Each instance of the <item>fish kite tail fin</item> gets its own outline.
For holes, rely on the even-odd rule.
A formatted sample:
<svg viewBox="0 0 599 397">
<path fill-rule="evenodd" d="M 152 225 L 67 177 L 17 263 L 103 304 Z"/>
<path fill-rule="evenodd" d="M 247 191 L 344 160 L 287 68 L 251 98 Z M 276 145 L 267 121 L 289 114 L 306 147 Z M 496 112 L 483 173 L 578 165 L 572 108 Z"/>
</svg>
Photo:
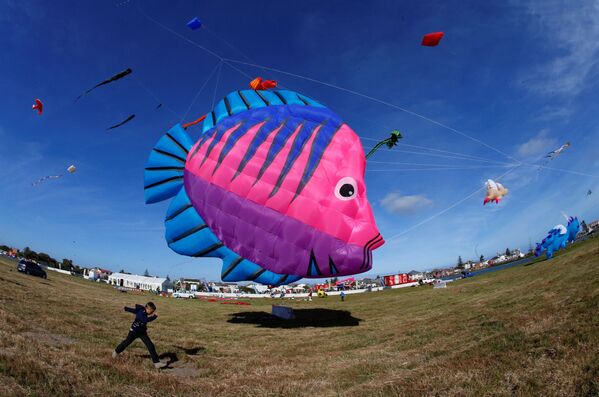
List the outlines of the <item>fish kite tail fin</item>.
<svg viewBox="0 0 599 397">
<path fill-rule="evenodd" d="M 540 255 L 542 251 L 542 245 L 539 243 L 537 243 L 536 246 L 534 253 L 535 257 L 541 256 Z"/>
<path fill-rule="evenodd" d="M 180 190 L 183 186 L 184 171 L 187 155 L 193 144 L 191 139 L 179 123 L 168 131 L 156 144 L 149 155 L 144 172 L 144 181 L 145 201 L 147 204 L 159 202 L 174 197 Z"/>
</svg>

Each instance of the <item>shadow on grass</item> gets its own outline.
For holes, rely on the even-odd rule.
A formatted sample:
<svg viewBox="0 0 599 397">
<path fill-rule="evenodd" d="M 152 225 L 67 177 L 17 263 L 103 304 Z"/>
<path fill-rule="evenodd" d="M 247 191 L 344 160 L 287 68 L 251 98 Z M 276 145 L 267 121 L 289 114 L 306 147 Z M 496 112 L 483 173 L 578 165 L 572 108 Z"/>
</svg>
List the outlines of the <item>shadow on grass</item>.
<svg viewBox="0 0 599 397">
<path fill-rule="evenodd" d="M 541 263 L 545 262 L 551 259 L 543 258 L 542 257 L 533 260 L 523 265 L 525 267 Z"/>
<path fill-rule="evenodd" d="M 197 355 L 204 352 L 205 350 L 205 348 L 201 346 L 189 348 L 186 348 L 178 346 L 174 346 L 174 347 L 183 351 L 188 355 Z"/>
<path fill-rule="evenodd" d="M 342 310 L 320 309 L 294 309 L 295 319 L 291 320 L 284 320 L 262 311 L 258 312 L 242 312 L 231 314 L 228 322 L 236 324 L 253 324 L 259 327 L 272 328 L 291 328 L 314 327 L 335 327 L 358 326 L 361 319 L 353 317 L 349 311 Z"/>
<path fill-rule="evenodd" d="M 172 352 L 167 352 L 160 354 L 159 357 L 160 360 L 167 359 L 167 365 L 169 365 L 178 361 L 179 361 L 179 359 L 176 353 Z M 150 358 L 152 357 L 148 354 L 142 354 L 144 355 L 139 355 L 139 357 L 146 358 Z"/>
</svg>

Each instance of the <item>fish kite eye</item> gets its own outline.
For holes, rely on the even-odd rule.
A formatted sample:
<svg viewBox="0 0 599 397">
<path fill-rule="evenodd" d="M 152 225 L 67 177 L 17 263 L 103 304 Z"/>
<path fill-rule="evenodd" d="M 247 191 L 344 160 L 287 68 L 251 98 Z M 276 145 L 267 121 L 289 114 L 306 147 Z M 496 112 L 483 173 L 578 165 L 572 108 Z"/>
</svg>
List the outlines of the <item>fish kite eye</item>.
<svg viewBox="0 0 599 397">
<path fill-rule="evenodd" d="M 357 184 L 354 178 L 350 177 L 344 177 L 338 181 L 335 190 L 335 195 L 338 199 L 346 201 L 351 200 L 355 198 L 357 193 Z"/>
</svg>

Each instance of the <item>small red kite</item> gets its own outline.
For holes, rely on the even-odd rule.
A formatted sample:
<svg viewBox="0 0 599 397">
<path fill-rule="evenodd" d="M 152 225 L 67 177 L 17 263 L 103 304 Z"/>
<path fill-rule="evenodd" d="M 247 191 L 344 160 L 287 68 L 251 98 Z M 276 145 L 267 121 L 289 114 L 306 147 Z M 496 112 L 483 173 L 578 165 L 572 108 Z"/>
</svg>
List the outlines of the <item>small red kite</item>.
<svg viewBox="0 0 599 397">
<path fill-rule="evenodd" d="M 444 32 L 433 32 L 435 33 L 430 33 L 423 36 L 422 45 L 424 46 L 428 46 L 432 47 L 433 46 L 437 46 L 440 42 L 444 35 Z"/>
<path fill-rule="evenodd" d="M 266 90 L 277 87 L 277 82 L 273 80 L 264 80 L 260 77 L 257 77 L 249 83 L 250 88 L 254 90 Z"/>
<path fill-rule="evenodd" d="M 38 114 L 38 115 L 42 115 L 43 108 L 43 104 L 40 99 L 35 99 L 34 103 L 32 106 L 32 110 L 36 110 L 37 108 Z"/>
</svg>

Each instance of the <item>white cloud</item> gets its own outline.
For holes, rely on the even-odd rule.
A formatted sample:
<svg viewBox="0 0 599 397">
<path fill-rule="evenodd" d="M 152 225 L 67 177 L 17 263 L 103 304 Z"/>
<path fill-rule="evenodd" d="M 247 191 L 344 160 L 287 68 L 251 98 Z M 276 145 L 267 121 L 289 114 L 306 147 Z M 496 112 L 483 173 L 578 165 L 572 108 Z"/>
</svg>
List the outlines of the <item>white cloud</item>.
<svg viewBox="0 0 599 397">
<path fill-rule="evenodd" d="M 557 147 L 558 143 L 557 139 L 549 136 L 548 130 L 542 129 L 538 134 L 522 144 L 518 145 L 517 150 L 517 154 L 522 157 L 535 157 L 547 153 Z"/>
<path fill-rule="evenodd" d="M 567 106 L 559 106 L 561 107 L 553 106 L 547 106 L 542 108 L 537 112 L 535 114 L 534 119 L 540 121 L 546 121 L 556 119 L 568 119 L 574 112 L 574 108 Z"/>
<path fill-rule="evenodd" d="M 397 192 L 393 192 L 386 195 L 381 201 L 383 207 L 390 212 L 398 214 L 409 214 L 432 205 L 432 201 L 423 195 L 402 195 Z"/>
<path fill-rule="evenodd" d="M 586 86 L 594 72 L 599 61 L 599 30 L 599 2 L 595 1 L 573 3 L 567 0 L 533 0 L 528 3 L 528 11 L 537 23 L 531 23 L 531 27 L 538 38 L 539 45 L 546 46 L 550 51 L 560 53 L 531 71 L 529 89 L 542 94 L 554 94 L 570 96 L 580 93 Z"/>
</svg>

